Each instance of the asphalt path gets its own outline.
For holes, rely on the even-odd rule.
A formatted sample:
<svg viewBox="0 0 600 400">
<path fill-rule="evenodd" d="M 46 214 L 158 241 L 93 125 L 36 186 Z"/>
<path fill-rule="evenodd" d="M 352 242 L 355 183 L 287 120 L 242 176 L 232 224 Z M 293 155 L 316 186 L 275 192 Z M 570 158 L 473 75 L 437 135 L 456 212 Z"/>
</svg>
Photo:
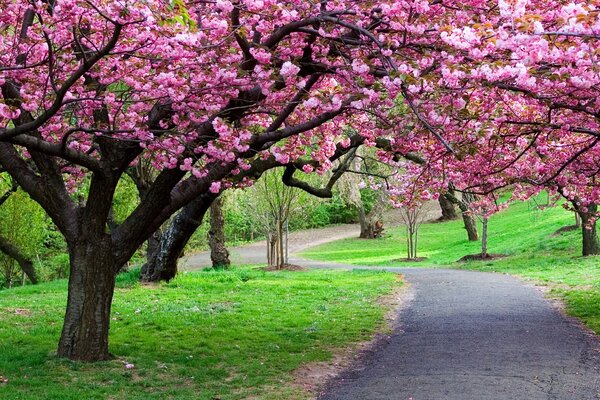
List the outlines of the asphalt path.
<svg viewBox="0 0 600 400">
<path fill-rule="evenodd" d="M 510 276 L 488 273 L 451 270 L 414 268 L 396 270 L 404 274 L 414 293 L 414 298 L 399 316 L 400 325 L 386 343 L 380 344 L 357 365 L 334 379 L 318 400 L 504 400 L 549 400 L 600 399 L 600 363 L 597 338 L 589 333 L 573 320 L 565 317 L 543 297 L 539 291 Z"/>
<path fill-rule="evenodd" d="M 387 340 L 378 344 L 355 365 L 332 380 L 320 396 L 319 400 L 574 400 L 600 399 L 600 356 L 598 339 L 550 303 L 539 290 L 513 277 L 499 274 L 455 270 L 412 268 L 387 268 L 405 275 L 413 299 L 400 310 L 398 326 Z M 313 231 L 295 239 L 292 253 L 314 245 L 356 234 L 353 229 L 335 228 L 330 231 Z M 232 249 L 236 262 L 264 263 L 265 249 L 260 244 Z M 303 260 L 293 253 L 289 262 L 313 268 L 368 268 Z M 200 254 L 190 257 L 185 261 L 186 269 L 191 270 L 210 266 L 209 256 Z"/>
</svg>

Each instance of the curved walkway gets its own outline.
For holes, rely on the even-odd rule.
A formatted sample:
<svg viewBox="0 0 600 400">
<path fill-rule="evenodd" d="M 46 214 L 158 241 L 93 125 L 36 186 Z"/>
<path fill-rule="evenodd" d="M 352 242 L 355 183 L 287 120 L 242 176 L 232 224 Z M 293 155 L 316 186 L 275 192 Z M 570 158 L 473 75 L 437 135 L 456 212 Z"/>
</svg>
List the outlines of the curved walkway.
<svg viewBox="0 0 600 400">
<path fill-rule="evenodd" d="M 590 334 L 577 323 L 565 317 L 536 290 L 513 277 L 497 274 L 454 270 L 410 268 L 387 268 L 404 274 L 415 297 L 400 313 L 400 325 L 386 342 L 381 344 L 364 357 L 361 364 L 335 378 L 321 395 L 318 400 L 579 400 L 600 400 L 600 360 L 597 337 Z M 264 263 L 264 247 L 243 246 L 232 251 L 238 260 L 253 263 Z M 318 243 L 354 235 L 354 230 L 340 232 L 329 237 L 326 231 L 311 232 L 308 241 L 299 244 L 302 249 Z M 317 262 L 291 257 L 291 262 L 309 267 L 330 268 L 358 268 L 354 266 Z M 195 269 L 210 265 L 209 257 L 191 256 L 187 261 L 187 269 Z"/>
<path fill-rule="evenodd" d="M 489 273 L 435 269 L 402 269 L 416 297 L 400 316 L 401 325 L 387 342 L 376 349 L 363 360 L 363 365 L 343 374 L 332 382 L 320 400 L 443 400 L 550 400 L 600 399 L 600 360 L 596 347 L 598 341 L 574 322 L 564 317 L 546 301 L 538 291 L 509 276 Z"/>
</svg>

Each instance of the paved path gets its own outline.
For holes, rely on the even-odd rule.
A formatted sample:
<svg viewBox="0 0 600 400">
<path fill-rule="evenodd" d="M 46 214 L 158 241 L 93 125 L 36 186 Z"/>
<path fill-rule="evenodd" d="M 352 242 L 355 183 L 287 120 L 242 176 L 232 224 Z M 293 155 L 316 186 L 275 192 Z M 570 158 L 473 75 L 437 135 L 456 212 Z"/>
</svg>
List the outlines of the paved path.
<svg viewBox="0 0 600 400">
<path fill-rule="evenodd" d="M 319 400 L 475 400 L 600 399 L 600 360 L 596 348 L 598 339 L 590 336 L 576 324 L 565 318 L 546 301 L 536 289 L 524 285 L 517 279 L 504 275 L 452 270 L 402 269 L 416 296 L 400 316 L 400 326 L 391 338 L 368 355 L 361 367 L 344 373 L 333 382 Z"/>
<path fill-rule="evenodd" d="M 600 361 L 597 338 L 590 335 L 576 323 L 564 317 L 535 289 L 510 276 L 487 273 L 437 269 L 391 269 L 404 274 L 415 297 L 400 314 L 400 325 L 386 343 L 382 343 L 362 360 L 362 364 L 344 373 L 332 382 L 318 400 L 575 400 L 600 399 Z M 295 242 L 292 252 L 301 250 L 311 245 L 357 234 L 352 229 L 338 227 L 331 230 L 312 231 Z M 255 245 L 233 249 L 234 260 L 249 263 L 264 263 L 264 247 Z M 357 268 L 351 266 L 303 260 L 292 255 L 290 262 L 311 267 L 330 268 Z M 195 255 L 187 259 L 187 269 L 194 269 L 211 265 L 207 255 Z"/>
</svg>

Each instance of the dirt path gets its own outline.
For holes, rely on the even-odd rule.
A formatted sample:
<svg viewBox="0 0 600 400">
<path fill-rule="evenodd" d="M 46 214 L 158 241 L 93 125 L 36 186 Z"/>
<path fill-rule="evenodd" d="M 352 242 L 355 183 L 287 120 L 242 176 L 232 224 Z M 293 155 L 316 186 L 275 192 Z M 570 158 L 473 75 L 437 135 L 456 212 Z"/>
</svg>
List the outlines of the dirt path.
<svg viewBox="0 0 600 400">
<path fill-rule="evenodd" d="M 351 237 L 358 237 L 360 233 L 360 228 L 359 224 L 345 224 L 316 229 L 312 229 L 293 232 L 289 234 L 289 245 L 290 263 L 295 263 L 301 259 L 295 255 L 309 248 L 333 241 Z M 266 264 L 266 243 L 264 240 L 246 245 L 229 248 L 231 261 L 233 265 L 250 264 Z M 209 252 L 199 252 L 186 257 L 180 262 L 180 270 L 187 271 L 195 270 L 210 267 L 211 263 Z M 392 210 L 384 215 L 383 221 L 386 228 L 400 225 L 401 219 L 397 210 Z M 432 208 L 430 219 L 439 218 L 440 212 L 438 208 Z"/>
<path fill-rule="evenodd" d="M 309 248 L 333 241 L 353 237 L 358 237 L 360 233 L 360 224 L 345 224 L 293 232 L 289 233 L 289 260 L 291 264 L 297 264 L 309 266 L 315 266 L 319 263 L 301 259 L 296 255 Z M 266 242 L 262 240 L 251 244 L 229 248 L 232 265 L 253 264 L 266 264 Z M 206 251 L 191 254 L 180 261 L 179 269 L 183 271 L 189 271 L 211 267 L 210 253 Z M 383 215 L 383 222 L 386 229 L 396 226 L 401 225 L 401 218 L 398 210 L 390 210 Z M 434 220 L 440 217 L 441 211 L 435 202 L 430 207 L 428 220 Z"/>
</svg>

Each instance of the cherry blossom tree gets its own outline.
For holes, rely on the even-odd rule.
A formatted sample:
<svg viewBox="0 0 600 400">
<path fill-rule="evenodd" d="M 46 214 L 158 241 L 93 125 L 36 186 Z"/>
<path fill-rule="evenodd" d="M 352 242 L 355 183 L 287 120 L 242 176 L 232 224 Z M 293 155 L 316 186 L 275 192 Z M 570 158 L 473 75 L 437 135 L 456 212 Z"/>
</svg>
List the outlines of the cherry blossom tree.
<svg viewBox="0 0 600 400">
<path fill-rule="evenodd" d="M 462 27 L 448 25 L 439 27 L 442 44 L 435 43 L 438 53 L 429 53 L 427 74 L 415 61 L 409 68 L 409 74 L 418 69 L 420 78 L 407 88 L 406 97 L 418 112 L 412 115 L 417 130 L 413 131 L 413 141 L 403 149 L 419 151 L 428 164 L 426 173 L 470 193 L 484 196 L 500 188 L 512 187 L 514 199 L 526 199 L 542 190 L 563 191 L 570 202 L 574 201 L 586 212 L 595 209 L 600 191 L 597 180 L 600 132 L 600 72 L 598 68 L 600 41 L 600 22 L 598 2 L 524 1 L 519 0 L 466 5 L 489 12 L 460 14 L 464 18 Z M 430 144 L 431 135 L 418 135 L 418 129 L 437 132 L 446 140 Z M 426 123 L 418 123 L 420 118 L 426 118 Z M 596 217 L 594 211 L 587 217 Z"/>
<path fill-rule="evenodd" d="M 429 3 L 326 1 L 319 2 L 262 0 L 201 2 L 188 5 L 158 1 L 62 0 L 47 2 L 1 1 L 0 32 L 0 163 L 29 194 L 40 203 L 66 238 L 71 260 L 68 304 L 57 354 L 73 359 L 96 360 L 108 359 L 108 327 L 116 273 L 142 243 L 179 209 L 193 202 L 202 216 L 219 193 L 229 187 L 246 184 L 270 167 L 285 166 L 290 184 L 296 169 L 321 172 L 353 146 L 372 143 L 386 132 L 373 116 L 379 108 L 390 107 L 399 92 L 400 80 L 387 72 L 393 70 L 392 53 L 415 58 L 418 46 L 429 41 L 424 25 L 428 23 Z M 118 227 L 106 228 L 116 185 L 127 169 L 147 159 L 158 172 L 134 211 Z M 386 39 L 412 29 L 418 27 L 415 40 Z M 90 187 L 84 199 L 76 198 L 70 194 L 83 182 Z M 353 125 L 361 134 L 350 138 L 339 127 Z"/>
<path fill-rule="evenodd" d="M 311 188 L 295 174 L 325 171 L 352 148 L 365 144 L 385 149 L 389 158 L 416 153 L 427 161 L 427 178 L 482 192 L 517 182 L 527 185 L 522 194 L 556 180 L 586 204 L 596 201 L 599 193 L 594 183 L 599 125 L 597 88 L 598 10 L 594 2 L 530 1 L 383 0 L 373 1 L 252 0 L 199 2 L 148 0 L 54 0 L 50 1 L 0 0 L 0 164 L 46 211 L 66 239 L 70 255 L 69 297 L 57 355 L 88 361 L 108 359 L 108 328 L 116 273 L 148 238 L 179 210 L 183 210 L 173 222 L 191 230 L 221 191 L 249 184 L 267 169 L 284 166 L 286 183 L 320 194 L 329 194 L 332 187 Z M 137 207 L 118 226 L 107 227 L 116 185 L 128 169 L 147 161 L 155 171 Z M 166 230 L 163 237 L 176 248 L 185 241 Z M 400 101 L 411 112 L 398 115 L 390 112 Z M 73 196 L 75 188 L 88 186 L 85 197 Z M 173 257 L 177 252 L 157 252 L 159 257 Z"/>
</svg>

